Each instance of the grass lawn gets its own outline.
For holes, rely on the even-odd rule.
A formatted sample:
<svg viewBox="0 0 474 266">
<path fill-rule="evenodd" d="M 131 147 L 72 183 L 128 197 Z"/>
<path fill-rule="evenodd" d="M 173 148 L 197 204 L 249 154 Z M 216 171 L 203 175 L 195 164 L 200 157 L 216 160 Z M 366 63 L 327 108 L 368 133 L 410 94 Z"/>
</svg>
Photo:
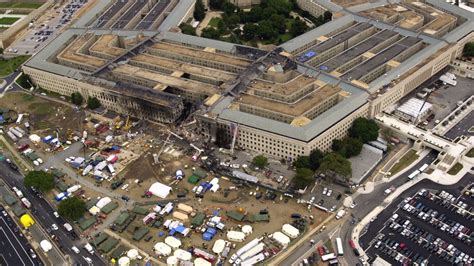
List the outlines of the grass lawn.
<svg viewBox="0 0 474 266">
<path fill-rule="evenodd" d="M 417 159 L 420 157 L 417 155 L 415 150 L 410 150 L 401 158 L 399 160 L 390 170 L 391 175 L 393 175 L 397 173 L 408 166 L 412 163 Z"/>
<path fill-rule="evenodd" d="M 0 60 L 0 77 L 8 76 L 10 74 L 16 69 L 24 63 L 30 56 L 18 56 L 13 58 L 4 60 Z"/>
<path fill-rule="evenodd" d="M 447 173 L 451 175 L 456 175 L 463 167 L 463 165 L 459 163 L 456 163 Z"/>
<path fill-rule="evenodd" d="M 31 3 L 25 2 L 21 3 L 15 2 L 16 3 L 10 2 L 4 2 L 0 3 L 0 8 L 23 8 L 34 9 L 38 8 L 44 4 L 45 3 L 39 3 L 29 2 Z"/>
<path fill-rule="evenodd" d="M 474 148 L 473 148 L 465 155 L 468 157 L 473 158 L 474 156 Z"/>
<path fill-rule="evenodd" d="M 282 42 L 286 42 L 290 40 L 292 37 L 292 35 L 288 33 L 284 33 L 286 34 L 280 34 L 279 37 L 282 41 Z"/>
<path fill-rule="evenodd" d="M 217 26 L 219 22 L 222 19 L 218 17 L 214 17 L 209 21 L 208 26 L 213 26 L 211 27 L 217 28 Z"/>
<path fill-rule="evenodd" d="M 0 19 L 0 24 L 3 25 L 11 25 L 16 22 L 16 21 L 20 19 L 20 17 L 3 17 L 1 18 Z"/>
</svg>

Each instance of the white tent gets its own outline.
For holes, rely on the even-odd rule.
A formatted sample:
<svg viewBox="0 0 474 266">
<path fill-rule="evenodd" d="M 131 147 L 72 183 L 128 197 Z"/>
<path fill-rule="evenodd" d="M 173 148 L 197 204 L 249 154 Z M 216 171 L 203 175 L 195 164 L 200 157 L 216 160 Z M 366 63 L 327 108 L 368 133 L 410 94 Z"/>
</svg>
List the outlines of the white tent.
<svg viewBox="0 0 474 266">
<path fill-rule="evenodd" d="M 180 240 L 172 236 L 169 236 L 165 238 L 165 244 L 166 244 L 172 248 L 173 250 L 178 249 L 181 245 L 182 244 Z"/>
<path fill-rule="evenodd" d="M 100 212 L 100 208 L 96 207 L 98 206 L 94 206 L 89 209 L 89 213 L 92 215 L 96 215 Z"/>
<path fill-rule="evenodd" d="M 155 196 L 162 198 L 166 198 L 169 194 L 172 189 L 172 188 L 168 186 L 158 182 L 154 182 L 149 189 L 149 193 L 150 192 Z"/>
<path fill-rule="evenodd" d="M 252 226 L 248 225 L 244 225 L 242 228 L 242 232 L 247 235 L 251 234 L 253 231 Z"/>
<path fill-rule="evenodd" d="M 179 261 L 177 260 L 179 259 L 174 256 L 171 256 L 167 258 L 167 266 L 177 266 Z"/>
<path fill-rule="evenodd" d="M 193 208 L 190 206 L 182 203 L 178 203 L 177 208 L 182 211 L 188 214 L 192 213 L 193 212 Z"/>
<path fill-rule="evenodd" d="M 190 261 L 192 258 L 192 254 L 189 252 L 185 250 L 181 249 L 178 249 L 174 251 L 174 256 L 178 258 L 179 260 L 186 261 Z"/>
<path fill-rule="evenodd" d="M 155 244 L 153 249 L 157 255 L 162 255 L 167 256 L 171 254 L 171 247 L 162 242 L 158 242 L 160 243 Z"/>
<path fill-rule="evenodd" d="M 37 143 L 41 141 L 41 139 L 38 135 L 34 134 L 31 134 L 29 137 L 30 141 L 34 143 Z"/>
<path fill-rule="evenodd" d="M 50 251 L 52 248 L 52 244 L 47 240 L 43 240 L 40 242 L 40 246 L 42 250 L 46 253 Z"/>
<path fill-rule="evenodd" d="M 213 246 L 212 251 L 217 254 L 220 254 L 224 249 L 226 244 L 225 240 L 219 239 L 217 240 L 216 240 Z"/>
<path fill-rule="evenodd" d="M 227 238 L 231 241 L 242 242 L 245 238 L 245 234 L 243 232 L 233 231 L 228 231 L 227 234 Z"/>
<path fill-rule="evenodd" d="M 121 266 L 126 266 L 130 265 L 130 258 L 126 257 L 121 257 L 118 261 L 118 265 Z"/>
<path fill-rule="evenodd" d="M 284 224 L 282 227 L 282 232 L 291 238 L 295 238 L 298 237 L 299 233 L 299 230 L 293 226 L 289 224 Z"/>
<path fill-rule="evenodd" d="M 212 266 L 212 263 L 211 263 L 206 260 L 202 258 L 196 258 L 194 261 L 194 266 Z"/>
<path fill-rule="evenodd" d="M 96 204 L 96 206 L 100 209 L 101 209 L 105 206 L 112 201 L 110 197 L 103 197 L 105 198 L 101 198 Z"/>
<path fill-rule="evenodd" d="M 272 234 L 272 238 L 280 244 L 285 247 L 289 244 L 290 240 L 289 237 L 282 233 L 278 231 Z"/>
<path fill-rule="evenodd" d="M 139 254 L 137 250 L 135 249 L 130 249 L 127 253 L 127 257 L 131 259 L 132 260 L 136 259 L 137 258 Z"/>
</svg>

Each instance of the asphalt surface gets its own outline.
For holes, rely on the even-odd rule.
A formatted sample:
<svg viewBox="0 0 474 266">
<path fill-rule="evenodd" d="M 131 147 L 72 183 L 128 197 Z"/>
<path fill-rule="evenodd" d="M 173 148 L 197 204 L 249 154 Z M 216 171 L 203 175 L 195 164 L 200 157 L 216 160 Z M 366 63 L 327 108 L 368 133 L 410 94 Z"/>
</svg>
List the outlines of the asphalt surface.
<svg viewBox="0 0 474 266">
<path fill-rule="evenodd" d="M 13 222 L 11 217 L 7 213 L 7 216 L 1 214 L 0 219 L 0 265 L 42 265 L 42 263 L 37 256 L 33 259 L 30 251 L 31 247 L 26 238 L 22 235 L 20 235 L 19 227 Z M 2 205 L 0 209 L 4 210 Z"/>
<path fill-rule="evenodd" d="M 356 205 L 354 209 L 350 209 L 343 219 L 329 226 L 322 232 L 312 235 L 311 239 L 315 239 L 315 244 L 319 242 L 323 243 L 327 241 L 331 235 L 332 240 L 338 237 L 342 237 L 345 253 L 344 258 L 349 265 L 354 265 L 360 261 L 352 252 L 348 242 L 351 237 L 351 233 L 356 223 L 351 223 L 351 219 L 360 220 L 381 203 L 382 199 L 385 199 L 384 191 L 392 186 L 398 187 L 407 182 L 409 174 L 420 167 L 424 164 L 429 164 L 436 159 L 438 152 L 432 151 L 414 166 L 396 179 L 375 187 L 373 192 L 368 194 L 361 194 L 355 199 Z M 307 242 L 295 250 L 293 253 L 280 263 L 280 265 L 296 265 L 309 254 L 310 250 L 315 251 L 315 247 L 310 246 L 308 242 Z M 340 235 L 336 235 L 338 231 Z"/>
<path fill-rule="evenodd" d="M 30 199 L 33 205 L 31 209 L 36 220 L 42 225 L 45 230 L 49 230 L 52 224 L 57 224 L 59 229 L 56 231 L 51 231 L 57 238 L 57 244 L 61 251 L 69 256 L 74 264 L 81 265 L 88 265 L 82 256 L 89 257 L 93 260 L 93 265 L 108 265 L 96 254 L 92 255 L 88 253 L 82 248 L 85 243 L 85 241 L 73 237 L 71 233 L 67 232 L 63 225 L 66 221 L 62 218 L 56 218 L 53 214 L 56 210 L 41 196 L 36 195 L 31 189 L 26 189 L 23 183 L 23 176 L 18 172 L 11 169 L 5 161 L 0 163 L 0 171 L 3 175 L 3 180 L 11 186 L 9 187 L 16 186 L 22 191 L 26 198 Z M 74 253 L 71 249 L 72 246 L 76 246 L 81 250 L 80 254 Z"/>
<path fill-rule="evenodd" d="M 402 242 L 406 243 L 409 249 L 413 251 L 412 256 L 417 253 L 429 259 L 429 265 L 444 265 L 448 263 L 407 238 L 392 230 L 386 227 L 386 223 L 394 213 L 398 213 L 400 217 L 407 218 L 417 227 L 434 235 L 435 239 L 438 237 L 452 244 L 465 253 L 472 254 L 472 247 L 456 238 L 451 235 L 445 233 L 428 223 L 415 217 L 409 213 L 399 209 L 398 205 L 407 197 L 412 196 L 422 188 L 434 190 L 444 190 L 454 195 L 459 195 L 462 189 L 474 180 L 474 175 L 468 173 L 456 184 L 448 186 L 442 186 L 429 180 L 423 180 L 412 187 L 405 191 L 384 210 L 378 216 L 369 226 L 367 232 L 361 236 L 360 241 L 361 247 L 367 250 L 368 256 L 374 259 L 376 254 L 393 264 L 399 264 L 386 255 L 381 253 L 380 250 L 375 249 L 373 245 L 380 231 L 390 239 L 398 242 Z M 461 216 L 449 211 L 433 202 L 421 197 L 416 202 L 421 202 L 425 205 L 439 212 L 439 214 L 445 214 L 447 218 L 458 222 L 467 226 L 472 222 L 466 220 Z"/>
<path fill-rule="evenodd" d="M 20 71 L 18 71 L 14 70 L 11 74 L 5 77 L 2 77 L 0 78 L 6 81 L 6 85 L 2 88 L 0 88 L 0 96 L 8 91 L 21 90 L 22 88 L 15 83 L 14 82 L 15 78 L 20 74 Z M 9 88 L 10 84 L 13 87 Z"/>
<path fill-rule="evenodd" d="M 469 129 L 474 126 L 474 112 L 471 111 L 471 112 L 467 115 L 454 126 L 447 132 L 444 135 L 444 136 L 454 140 L 455 139 L 459 136 L 463 135 L 466 136 L 470 136 L 474 135 L 473 133 L 468 132 Z"/>
</svg>

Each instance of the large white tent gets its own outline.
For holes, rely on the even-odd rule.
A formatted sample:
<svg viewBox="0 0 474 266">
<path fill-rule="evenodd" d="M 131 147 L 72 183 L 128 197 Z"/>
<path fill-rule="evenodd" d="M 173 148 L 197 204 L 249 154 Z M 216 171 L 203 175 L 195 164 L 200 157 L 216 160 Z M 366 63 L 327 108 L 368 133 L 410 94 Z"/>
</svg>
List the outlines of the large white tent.
<svg viewBox="0 0 474 266">
<path fill-rule="evenodd" d="M 169 194 L 172 189 L 172 188 L 159 182 L 154 182 L 149 189 L 149 192 L 153 194 L 155 196 L 162 198 L 166 198 Z"/>
</svg>

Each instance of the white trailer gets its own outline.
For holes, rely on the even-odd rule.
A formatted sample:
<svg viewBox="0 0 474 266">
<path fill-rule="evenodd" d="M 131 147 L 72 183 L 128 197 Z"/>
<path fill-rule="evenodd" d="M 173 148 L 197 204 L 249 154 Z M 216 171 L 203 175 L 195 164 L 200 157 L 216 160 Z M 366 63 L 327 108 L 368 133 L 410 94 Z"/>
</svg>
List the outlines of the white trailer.
<svg viewBox="0 0 474 266">
<path fill-rule="evenodd" d="M 16 136 L 10 131 L 7 131 L 7 135 L 10 137 L 13 142 L 17 142 L 18 140 Z"/>
<path fill-rule="evenodd" d="M 238 264 L 241 262 L 246 260 L 250 258 L 263 251 L 265 247 L 265 244 L 263 243 L 259 243 L 254 247 L 241 255 L 239 259 L 235 262 Z"/>
<path fill-rule="evenodd" d="M 241 263 L 242 266 L 247 266 L 254 265 L 264 260 L 265 259 L 265 255 L 262 253 L 260 253 L 246 260 Z"/>
<path fill-rule="evenodd" d="M 244 253 L 249 250 L 256 246 L 258 244 L 259 244 L 262 239 L 263 238 L 255 238 L 255 239 L 251 241 L 238 250 L 237 250 L 235 254 L 233 254 L 229 260 L 229 263 L 232 264 Z"/>
</svg>

